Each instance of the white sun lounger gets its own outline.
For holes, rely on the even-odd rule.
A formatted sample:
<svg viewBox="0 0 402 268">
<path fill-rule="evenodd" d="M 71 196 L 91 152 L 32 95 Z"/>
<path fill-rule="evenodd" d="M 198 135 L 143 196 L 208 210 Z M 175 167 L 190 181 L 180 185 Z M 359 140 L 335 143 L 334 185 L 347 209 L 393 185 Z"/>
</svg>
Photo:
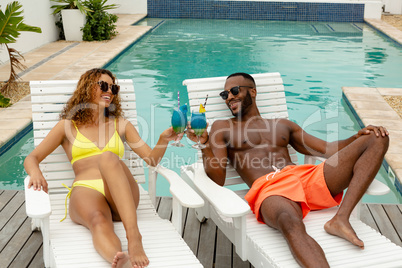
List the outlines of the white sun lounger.
<svg viewBox="0 0 402 268">
<path fill-rule="evenodd" d="M 202 221 L 206 218 L 210 218 L 235 246 L 237 253 L 243 261 L 247 260 L 255 267 L 299 267 L 292 255 L 285 240 L 278 231 L 258 222 L 243 197 L 247 193 L 248 189 L 237 173 L 232 167 L 228 167 L 225 188 L 215 184 L 206 174 L 201 160 L 194 164 L 182 167 L 182 177 L 204 198 L 205 206 L 200 209 L 196 209 L 197 218 Z M 343 239 L 327 234 L 322 226 L 337 212 L 337 207 L 329 209 L 311 212 L 304 220 L 308 232 L 322 247 L 331 266 L 332 267 L 402 267 L 402 248 L 392 243 L 386 238 L 362 222 L 356 217 L 352 216 L 350 220 L 358 235 L 365 243 L 365 250 L 360 249 Z M 210 127 L 216 119 L 228 118 L 232 116 L 226 105 L 219 95 L 223 89 L 226 77 L 217 77 L 213 78 L 193 79 L 186 80 L 182 83 L 187 86 L 191 110 L 196 110 L 208 94 L 208 99 L 206 116 Z M 253 75 L 257 85 L 257 105 L 262 116 L 266 118 L 288 118 L 287 108 L 283 82 L 279 73 L 265 73 Z M 366 193 L 373 194 L 386 194 L 390 189 L 375 179 Z M 297 163 L 297 155 L 293 148 L 289 147 L 290 154 L 293 162 Z M 316 160 L 306 159 L 307 163 L 314 163 Z M 237 187 L 234 192 L 230 188 Z"/>
<path fill-rule="evenodd" d="M 27 189 L 28 176 L 25 180 L 26 211 L 28 216 L 32 218 L 32 229 L 41 229 L 43 237 L 43 246 L 44 262 L 46 267 L 110 267 L 109 263 L 104 260 L 94 249 L 90 232 L 85 227 L 73 223 L 69 217 L 61 223 L 65 211 L 65 198 L 68 190 L 62 186 L 62 182 L 71 188 L 74 177 L 74 173 L 63 149 L 60 146 L 41 163 L 40 167 L 49 185 L 49 194 Z M 182 229 L 182 206 L 194 208 L 203 206 L 204 202 L 175 172 L 159 166 L 149 170 L 149 194 L 140 186 L 140 203 L 137 211 L 139 228 L 143 238 L 143 245 L 150 262 L 150 267 L 203 267 L 181 237 Z M 34 145 L 38 145 L 57 122 L 60 111 L 75 89 L 78 81 L 35 81 L 30 83 L 32 104 L 32 112 L 34 135 Z M 172 222 L 160 218 L 155 209 L 155 189 L 157 172 L 165 177 L 170 183 L 170 191 L 173 197 L 173 209 Z M 137 116 L 133 83 L 129 80 L 118 80 L 121 86 L 120 95 L 122 99 L 122 107 L 125 113 L 125 117 L 137 127 Z M 125 161 L 139 183 L 145 183 L 144 169 L 137 157 L 126 144 Z M 123 250 L 127 252 L 127 241 L 122 222 L 115 222 L 115 230 L 122 243 Z"/>
</svg>

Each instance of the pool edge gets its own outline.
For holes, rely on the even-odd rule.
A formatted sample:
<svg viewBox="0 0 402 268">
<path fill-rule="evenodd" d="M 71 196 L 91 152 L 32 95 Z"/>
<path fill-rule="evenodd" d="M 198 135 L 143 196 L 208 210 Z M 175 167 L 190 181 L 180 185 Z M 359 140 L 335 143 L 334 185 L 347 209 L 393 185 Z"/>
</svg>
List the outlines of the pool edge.
<svg viewBox="0 0 402 268">
<path fill-rule="evenodd" d="M 12 137 L 0 147 L 0 157 L 4 154 L 14 145 L 20 140 L 28 133 L 33 129 L 33 126 L 32 119 L 28 124 L 23 127 L 17 134 Z"/>
<path fill-rule="evenodd" d="M 388 178 L 392 183 L 392 175 L 394 178 L 393 184 L 402 197 L 402 186 L 401 177 L 397 175 L 399 175 L 397 169 L 399 168 L 394 167 L 388 163 L 386 159 L 384 157 L 382 164 L 388 174 Z M 346 92 L 345 94 L 345 90 L 349 87 L 342 87 L 342 98 L 345 102 L 353 115 L 361 128 L 362 128 L 366 127 L 355 108 L 352 104 L 352 102 L 348 97 Z M 378 94 L 380 94 L 382 98 L 382 96 L 379 92 Z M 375 90 L 377 90 L 376 87 Z"/>
</svg>

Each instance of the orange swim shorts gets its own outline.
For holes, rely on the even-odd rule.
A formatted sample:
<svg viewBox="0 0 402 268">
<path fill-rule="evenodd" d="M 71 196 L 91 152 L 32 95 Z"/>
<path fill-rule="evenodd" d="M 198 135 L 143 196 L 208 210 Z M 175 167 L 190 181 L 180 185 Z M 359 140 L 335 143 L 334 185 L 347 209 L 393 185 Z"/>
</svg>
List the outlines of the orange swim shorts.
<svg viewBox="0 0 402 268">
<path fill-rule="evenodd" d="M 340 204 L 343 196 L 343 192 L 333 197 L 330 192 L 326 184 L 323 171 L 324 162 L 317 165 L 293 165 L 287 166 L 278 172 L 272 172 L 259 178 L 255 181 L 245 197 L 249 204 L 251 209 L 259 222 L 263 222 L 260 212 L 260 208 L 262 203 L 267 197 L 275 195 L 282 196 L 300 204 L 303 212 L 303 218 L 312 210 L 318 210 L 332 207 Z"/>
</svg>

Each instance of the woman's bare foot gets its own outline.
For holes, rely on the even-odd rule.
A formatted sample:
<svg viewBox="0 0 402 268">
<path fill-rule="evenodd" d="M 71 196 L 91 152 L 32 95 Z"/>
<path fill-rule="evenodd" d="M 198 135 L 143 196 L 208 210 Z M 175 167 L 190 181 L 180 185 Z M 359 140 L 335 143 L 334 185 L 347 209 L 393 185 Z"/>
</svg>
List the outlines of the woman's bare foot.
<svg viewBox="0 0 402 268">
<path fill-rule="evenodd" d="M 349 222 L 350 221 L 344 221 L 340 220 L 337 216 L 334 216 L 331 220 L 327 222 L 324 226 L 325 231 L 330 234 L 333 235 L 343 238 L 362 249 L 364 249 L 364 245 L 363 241 L 358 238 L 355 232 Z"/>
<path fill-rule="evenodd" d="M 131 267 L 131 265 L 129 259 L 130 259 L 129 256 L 126 252 L 117 252 L 113 260 L 112 264 L 112 268 L 127 268 Z"/>
<path fill-rule="evenodd" d="M 131 263 L 133 266 L 133 268 L 140 268 L 145 267 L 149 265 L 149 260 L 144 251 L 141 239 L 142 238 L 136 239 L 128 240 L 128 250 Z"/>
</svg>

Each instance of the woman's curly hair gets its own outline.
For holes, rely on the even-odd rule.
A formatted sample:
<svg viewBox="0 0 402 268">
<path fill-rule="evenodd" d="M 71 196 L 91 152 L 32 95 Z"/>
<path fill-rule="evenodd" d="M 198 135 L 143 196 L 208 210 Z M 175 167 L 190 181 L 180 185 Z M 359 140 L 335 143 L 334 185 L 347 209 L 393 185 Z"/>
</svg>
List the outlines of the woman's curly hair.
<svg viewBox="0 0 402 268">
<path fill-rule="evenodd" d="M 114 84 L 116 82 L 116 78 L 109 70 L 97 68 L 89 70 L 82 75 L 81 76 L 78 82 L 77 87 L 72 96 L 67 102 L 60 115 L 60 119 L 66 119 L 73 120 L 77 125 L 81 125 L 90 124 L 94 122 L 94 118 L 93 116 L 94 112 L 97 108 L 93 102 L 95 94 L 95 89 L 98 81 L 101 75 L 104 74 L 109 75 L 112 79 Z M 114 97 L 109 107 L 105 109 L 105 116 L 108 117 L 111 115 L 115 117 L 119 117 L 123 116 L 123 112 L 121 108 L 121 102 L 119 94 L 114 96 Z"/>
</svg>

